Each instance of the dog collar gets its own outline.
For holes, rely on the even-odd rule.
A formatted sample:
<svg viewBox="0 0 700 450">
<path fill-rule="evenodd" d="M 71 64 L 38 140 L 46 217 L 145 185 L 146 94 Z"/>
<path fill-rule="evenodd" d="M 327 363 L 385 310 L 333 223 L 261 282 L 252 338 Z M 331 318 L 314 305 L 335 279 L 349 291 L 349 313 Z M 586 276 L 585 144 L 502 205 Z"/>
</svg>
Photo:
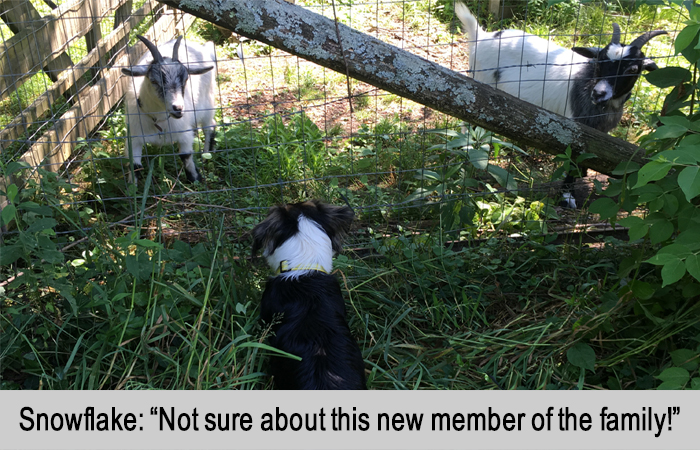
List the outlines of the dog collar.
<svg viewBox="0 0 700 450">
<path fill-rule="evenodd" d="M 137 97 L 137 104 L 140 109 L 150 118 L 151 118 L 155 127 L 155 128 L 159 130 L 159 132 L 163 132 L 163 128 L 158 125 L 157 122 L 157 118 L 151 115 L 144 111 L 143 110 L 142 104 L 139 97 L 138 99 Z"/>
<path fill-rule="evenodd" d="M 320 264 L 304 265 L 299 265 L 294 267 L 290 267 L 287 260 L 282 260 L 280 263 L 275 275 L 292 271 L 318 271 L 327 274 L 327 272 Z"/>
</svg>

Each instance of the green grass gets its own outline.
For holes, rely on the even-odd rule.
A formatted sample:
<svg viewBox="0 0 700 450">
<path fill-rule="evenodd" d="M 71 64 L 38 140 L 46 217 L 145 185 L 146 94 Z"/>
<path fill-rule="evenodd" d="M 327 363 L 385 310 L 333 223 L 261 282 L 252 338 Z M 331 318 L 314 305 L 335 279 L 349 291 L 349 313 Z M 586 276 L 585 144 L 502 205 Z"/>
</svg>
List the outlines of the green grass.
<svg viewBox="0 0 700 450">
<path fill-rule="evenodd" d="M 658 269 L 642 262 L 654 252 L 653 246 L 600 236 L 596 245 L 584 245 L 577 239 L 545 232 L 560 221 L 546 193 L 503 193 L 514 179 L 524 186 L 547 180 L 557 167 L 548 159 L 523 152 L 484 130 L 473 128 L 461 136 L 458 121 L 440 116 L 414 123 L 402 117 L 402 99 L 387 93 L 354 97 L 356 127 L 351 134 L 338 123 L 325 127 L 297 109 L 268 108 L 241 120 L 225 108 L 219 116 L 217 152 L 196 158 L 207 184 L 184 185 L 177 148 L 148 149 L 147 168 L 153 170 L 137 188 L 124 184 L 125 117 L 117 110 L 98 134 L 79 143 L 70 181 L 39 170 L 17 193 L 7 190 L 13 206 L 2 211 L 1 221 L 9 226 L 0 256 L 0 389 L 270 389 L 265 371 L 272 349 L 265 344 L 269 331 L 258 324 L 259 302 L 268 271 L 261 259 L 250 259 L 250 232 L 271 204 L 317 197 L 340 205 L 347 199 L 358 215 L 344 251 L 334 263 L 347 303 L 349 324 L 363 351 L 370 389 L 645 389 L 663 386 L 659 376 L 668 368 L 684 365 L 691 376 L 688 387 L 700 381 L 695 356 L 700 350 L 700 311 L 691 286 L 663 286 Z M 263 46 L 250 45 L 246 52 L 274 66 L 278 93 L 291 96 L 304 108 L 338 89 L 346 96 L 345 75 L 326 72 L 322 75 Z M 368 23 L 391 29 L 403 21 L 409 34 L 430 29 L 438 43 L 451 42 L 449 9 L 444 1 L 388 5 L 389 14 L 377 14 L 376 4 L 360 4 L 352 10 L 352 25 Z M 549 10 L 532 1 L 529 30 L 571 32 L 570 1 Z M 657 17 L 670 24 L 678 10 L 643 7 L 634 10 L 622 30 L 647 28 Z M 630 116 L 644 124 L 658 90 L 642 83 L 643 100 L 630 107 Z M 631 11 L 613 8 L 604 17 L 597 6 L 582 6 L 580 16 L 594 24 Z M 28 170 L 8 160 L 1 163 L 4 174 L 26 174 Z M 232 71 L 218 77 L 221 84 L 241 82 L 242 72 Z M 660 55 L 668 51 L 670 40 L 658 40 L 651 48 Z M 237 43 L 220 45 L 220 53 L 233 57 Z M 198 25 L 204 39 L 214 38 L 215 28 Z M 341 7 L 340 19 L 349 20 L 349 8 Z M 594 352 L 581 362 L 581 348 Z"/>
</svg>

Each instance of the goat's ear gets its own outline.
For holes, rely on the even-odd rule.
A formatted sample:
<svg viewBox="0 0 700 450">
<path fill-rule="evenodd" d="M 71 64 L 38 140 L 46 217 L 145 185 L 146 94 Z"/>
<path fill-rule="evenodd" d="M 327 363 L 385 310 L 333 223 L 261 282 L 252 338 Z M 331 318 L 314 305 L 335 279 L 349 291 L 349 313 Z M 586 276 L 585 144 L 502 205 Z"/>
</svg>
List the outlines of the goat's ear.
<svg viewBox="0 0 700 450">
<path fill-rule="evenodd" d="M 188 65 L 187 70 L 190 75 L 200 75 L 208 72 L 214 68 L 213 64 L 208 66 L 189 66 Z"/>
<path fill-rule="evenodd" d="M 600 53 L 601 49 L 596 47 L 573 47 L 571 50 L 576 53 L 585 57 L 592 59 L 597 59 Z"/>
<path fill-rule="evenodd" d="M 650 72 L 654 70 L 658 69 L 658 67 L 654 61 L 648 58 L 645 58 L 643 62 L 642 69 Z"/>
<path fill-rule="evenodd" d="M 124 75 L 132 77 L 139 77 L 144 76 L 147 74 L 148 70 L 148 66 L 134 66 L 132 69 L 122 68 L 121 71 Z"/>
</svg>

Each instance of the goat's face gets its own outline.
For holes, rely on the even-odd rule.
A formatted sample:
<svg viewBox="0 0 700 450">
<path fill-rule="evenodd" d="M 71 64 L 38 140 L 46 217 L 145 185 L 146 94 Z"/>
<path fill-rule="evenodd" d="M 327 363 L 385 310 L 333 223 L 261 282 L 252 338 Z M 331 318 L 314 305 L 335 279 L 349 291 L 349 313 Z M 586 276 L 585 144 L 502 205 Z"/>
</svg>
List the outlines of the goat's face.
<svg viewBox="0 0 700 450">
<path fill-rule="evenodd" d="M 182 37 L 178 37 L 174 44 L 172 57 L 163 57 L 159 49 L 152 43 L 142 36 L 136 36 L 147 46 L 153 57 L 153 61 L 147 66 L 137 66 L 131 69 L 122 68 L 122 73 L 133 77 L 146 76 L 156 96 L 162 101 L 168 114 L 173 118 L 178 119 L 183 117 L 185 106 L 185 92 L 189 75 L 201 75 L 213 69 L 214 65 L 194 66 L 186 65 L 179 61 L 178 52 Z"/>
<path fill-rule="evenodd" d="M 166 109 L 170 116 L 176 119 L 182 118 L 185 106 L 184 96 L 186 83 L 187 83 L 189 76 L 186 66 L 178 61 L 174 61 L 169 58 L 165 58 L 163 63 L 152 62 L 146 75 L 159 99 L 165 104 Z"/>
<path fill-rule="evenodd" d="M 613 24 L 614 31 L 612 41 L 604 49 L 573 47 L 573 51 L 593 60 L 592 76 L 593 84 L 590 94 L 592 104 L 602 105 L 613 99 L 626 100 L 643 70 L 652 71 L 659 67 L 650 59 L 646 58 L 641 49 L 650 39 L 661 34 L 668 34 L 664 31 L 660 30 L 646 33 L 636 39 L 629 45 L 619 44 L 620 32 L 618 24 Z"/>
</svg>

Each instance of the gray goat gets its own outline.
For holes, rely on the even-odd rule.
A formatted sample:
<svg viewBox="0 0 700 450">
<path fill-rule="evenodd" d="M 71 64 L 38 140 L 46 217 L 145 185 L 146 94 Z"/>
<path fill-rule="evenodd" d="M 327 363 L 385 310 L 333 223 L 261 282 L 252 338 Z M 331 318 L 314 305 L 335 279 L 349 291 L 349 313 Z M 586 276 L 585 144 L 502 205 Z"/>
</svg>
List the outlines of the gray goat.
<svg viewBox="0 0 700 450">
<path fill-rule="evenodd" d="M 130 149 L 135 176 L 143 168 L 141 159 L 144 145 L 149 144 L 158 146 L 179 144 L 179 154 L 183 162 L 188 181 L 194 182 L 202 179 L 193 159 L 194 134 L 197 128 L 203 128 L 205 136 L 204 152 L 212 152 L 214 145 L 215 119 L 215 77 L 216 57 L 213 41 L 202 45 L 188 42 L 181 46 L 181 36 L 157 47 L 143 36 L 136 36 L 147 46 L 149 53 L 144 54 L 132 69 L 122 68 L 122 73 L 132 78 L 126 94 L 127 121 L 130 132 Z M 128 145 L 125 156 L 129 157 Z"/>
</svg>

